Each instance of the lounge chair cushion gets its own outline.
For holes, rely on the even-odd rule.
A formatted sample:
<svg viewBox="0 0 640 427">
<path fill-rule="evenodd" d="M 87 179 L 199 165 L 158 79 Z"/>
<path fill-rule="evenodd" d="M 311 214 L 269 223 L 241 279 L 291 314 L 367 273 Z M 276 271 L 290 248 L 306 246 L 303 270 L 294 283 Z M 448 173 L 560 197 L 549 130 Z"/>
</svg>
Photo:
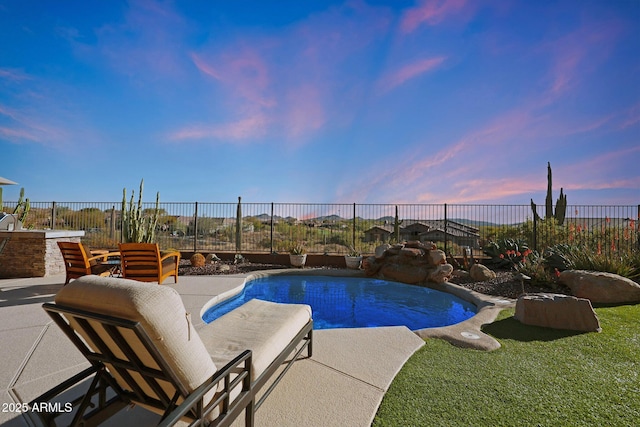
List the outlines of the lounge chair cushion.
<svg viewBox="0 0 640 427">
<path fill-rule="evenodd" d="M 175 373 L 178 379 L 190 393 L 216 372 L 216 367 L 190 321 L 178 292 L 170 287 L 119 278 L 106 278 L 95 276 L 83 276 L 64 287 L 55 297 L 55 303 L 62 305 L 97 313 L 140 322 L 154 343 L 164 360 Z M 127 340 L 147 366 L 159 368 L 151 357 L 142 347 L 132 333 Z M 117 355 L 124 358 L 122 353 L 114 343 L 111 350 Z M 118 378 L 120 384 L 124 386 L 122 379 Z"/>
<path fill-rule="evenodd" d="M 247 349 L 252 350 L 252 382 L 258 377 L 284 349 L 311 319 L 311 307 L 303 304 L 283 304 L 254 299 L 241 306 L 199 329 L 200 337 L 216 365 L 223 366 L 240 352 Z"/>
</svg>

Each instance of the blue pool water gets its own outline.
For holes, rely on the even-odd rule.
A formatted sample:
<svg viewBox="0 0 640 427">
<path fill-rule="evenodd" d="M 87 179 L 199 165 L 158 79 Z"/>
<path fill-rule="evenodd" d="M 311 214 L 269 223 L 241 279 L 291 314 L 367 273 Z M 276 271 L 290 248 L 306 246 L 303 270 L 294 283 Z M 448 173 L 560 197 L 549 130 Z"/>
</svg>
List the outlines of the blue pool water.
<svg viewBox="0 0 640 427">
<path fill-rule="evenodd" d="M 344 277 L 312 276 L 272 276 L 249 281 L 240 294 L 209 309 L 203 316 L 204 321 L 209 323 L 254 298 L 275 302 L 309 304 L 312 308 L 314 324 L 314 329 L 396 326 L 404 325 L 413 330 L 451 325 L 465 320 L 476 314 L 476 306 L 450 294 L 422 287 L 375 279 Z"/>
</svg>

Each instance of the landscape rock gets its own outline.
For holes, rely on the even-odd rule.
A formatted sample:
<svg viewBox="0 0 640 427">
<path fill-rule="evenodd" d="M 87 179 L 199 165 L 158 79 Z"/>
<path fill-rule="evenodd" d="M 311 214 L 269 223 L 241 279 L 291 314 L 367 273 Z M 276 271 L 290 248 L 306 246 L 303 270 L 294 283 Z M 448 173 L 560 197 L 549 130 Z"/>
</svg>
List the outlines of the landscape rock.
<svg viewBox="0 0 640 427">
<path fill-rule="evenodd" d="M 485 266 L 481 264 L 474 264 L 470 269 L 469 273 L 472 279 L 476 281 L 484 281 L 494 279 L 496 278 L 496 273 L 491 270 Z"/>
<path fill-rule="evenodd" d="M 206 256 L 205 261 L 206 264 L 210 264 L 213 262 L 221 261 L 220 260 L 220 258 L 215 254 L 211 253 Z"/>
<path fill-rule="evenodd" d="M 437 250 L 431 250 L 429 253 L 429 258 L 431 265 L 435 265 L 446 264 L 446 255 L 443 250 L 439 250 L 435 249 Z"/>
<path fill-rule="evenodd" d="M 390 245 L 381 245 L 376 248 L 376 255 L 364 259 L 362 264 L 365 274 L 370 277 L 376 276 L 381 278 L 405 283 L 416 284 L 428 281 L 439 283 L 447 282 L 453 272 L 453 266 L 446 263 L 446 257 L 443 251 L 437 250 L 435 245 L 431 242 L 423 243 L 416 240 L 402 244 Z"/>
<path fill-rule="evenodd" d="M 362 262 L 362 266 L 367 276 L 372 276 L 376 275 L 382 266 L 382 263 L 378 261 L 378 257 L 371 256 L 366 258 L 363 258 Z"/>
<path fill-rule="evenodd" d="M 449 264 L 441 264 L 436 267 L 436 269 L 428 273 L 428 280 L 432 282 L 439 283 L 443 283 L 447 281 L 452 276 L 453 270 L 453 266 Z"/>
<path fill-rule="evenodd" d="M 416 284 L 426 280 L 428 272 L 426 268 L 418 266 L 414 266 L 394 264 L 384 264 L 380 271 L 385 278 L 395 281 L 411 284 Z"/>
<path fill-rule="evenodd" d="M 386 250 L 387 251 L 390 247 L 391 249 L 391 245 L 389 244 L 384 244 L 377 246 L 375 249 L 375 256 L 376 258 L 380 258 L 384 256 Z"/>
<path fill-rule="evenodd" d="M 405 246 L 401 245 L 393 245 L 384 252 L 386 253 L 382 256 L 394 255 L 398 255 L 400 252 L 400 250 Z"/>
<path fill-rule="evenodd" d="M 407 241 L 403 243 L 403 246 L 407 248 L 416 248 L 420 249 L 424 248 L 424 246 L 422 242 L 415 240 L 411 241 Z"/>
<path fill-rule="evenodd" d="M 412 258 L 416 258 L 419 257 L 424 256 L 424 252 L 422 249 L 409 247 L 405 247 L 400 250 L 400 255 Z"/>
<path fill-rule="evenodd" d="M 589 332 L 600 332 L 601 329 L 598 318 L 592 307 L 591 303 L 588 299 L 558 294 L 529 294 L 519 297 L 516 304 L 516 308 L 514 318 L 524 324 L 558 329 L 562 329 Z"/>
<path fill-rule="evenodd" d="M 612 304 L 636 302 L 640 302 L 640 285 L 632 280 L 613 273 L 599 272 L 580 270 L 564 270 L 559 277 L 559 282 L 567 286 L 576 297 L 589 299 L 593 303 L 607 303 Z"/>
<path fill-rule="evenodd" d="M 457 269 L 453 271 L 452 276 L 457 278 L 461 278 L 465 279 L 470 277 L 469 272 L 459 269 Z"/>
</svg>

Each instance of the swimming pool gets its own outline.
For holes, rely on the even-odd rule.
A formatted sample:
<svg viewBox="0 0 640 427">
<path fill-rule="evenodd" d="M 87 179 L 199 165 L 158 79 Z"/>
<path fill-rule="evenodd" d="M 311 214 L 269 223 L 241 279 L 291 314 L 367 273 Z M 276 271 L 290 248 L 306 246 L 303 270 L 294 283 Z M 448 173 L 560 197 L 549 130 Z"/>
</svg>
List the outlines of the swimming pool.
<svg viewBox="0 0 640 427">
<path fill-rule="evenodd" d="M 452 325 L 468 319 L 476 314 L 476 306 L 453 295 L 428 288 L 375 279 L 350 277 L 308 276 L 288 276 L 284 275 L 256 279 L 247 283 L 243 291 L 239 294 L 210 308 L 203 316 L 203 320 L 209 323 L 254 298 L 275 302 L 309 304 L 312 308 L 315 329 L 351 328 L 364 327 L 397 326 L 404 325 L 413 330 Z"/>
</svg>

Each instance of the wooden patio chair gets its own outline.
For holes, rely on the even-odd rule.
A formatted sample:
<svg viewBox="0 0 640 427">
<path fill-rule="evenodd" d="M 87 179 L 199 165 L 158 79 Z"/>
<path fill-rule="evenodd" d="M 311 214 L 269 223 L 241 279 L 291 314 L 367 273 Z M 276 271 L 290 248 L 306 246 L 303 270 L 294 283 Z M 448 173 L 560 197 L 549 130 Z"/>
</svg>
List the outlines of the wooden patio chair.
<svg viewBox="0 0 640 427">
<path fill-rule="evenodd" d="M 109 257 L 119 256 L 119 252 L 110 252 L 94 256 L 82 243 L 72 242 L 62 242 L 60 240 L 57 244 L 63 256 L 66 272 L 65 286 L 71 279 L 75 279 L 87 275 L 109 276 L 117 266 L 112 264 L 104 264 L 99 261 L 106 262 Z"/>
<path fill-rule="evenodd" d="M 43 308 L 92 365 L 30 402 L 30 407 L 60 403 L 64 411 L 39 412 L 29 416 L 38 416 L 46 426 L 98 426 L 125 407 L 136 405 L 161 415 L 158 426 L 172 426 L 181 420 L 197 426 L 229 426 L 244 412 L 245 427 L 254 424 L 254 412 L 304 350 L 311 356 L 312 323 L 310 306 L 297 304 L 280 304 L 255 300 L 251 307 L 239 307 L 227 315 L 196 331 L 177 291 L 172 288 L 118 278 L 87 276 L 72 282 L 56 294 L 55 303 L 45 303 Z M 269 384 L 266 392 L 258 398 L 261 387 Z M 282 363 L 289 359 L 283 370 Z"/>
<path fill-rule="evenodd" d="M 119 247 L 121 258 L 121 267 L 122 277 L 145 282 L 158 282 L 159 285 L 167 278 L 173 276 L 176 284 L 178 280 L 178 270 L 180 259 L 180 252 L 170 252 L 162 255 L 156 243 L 120 243 Z"/>
</svg>

